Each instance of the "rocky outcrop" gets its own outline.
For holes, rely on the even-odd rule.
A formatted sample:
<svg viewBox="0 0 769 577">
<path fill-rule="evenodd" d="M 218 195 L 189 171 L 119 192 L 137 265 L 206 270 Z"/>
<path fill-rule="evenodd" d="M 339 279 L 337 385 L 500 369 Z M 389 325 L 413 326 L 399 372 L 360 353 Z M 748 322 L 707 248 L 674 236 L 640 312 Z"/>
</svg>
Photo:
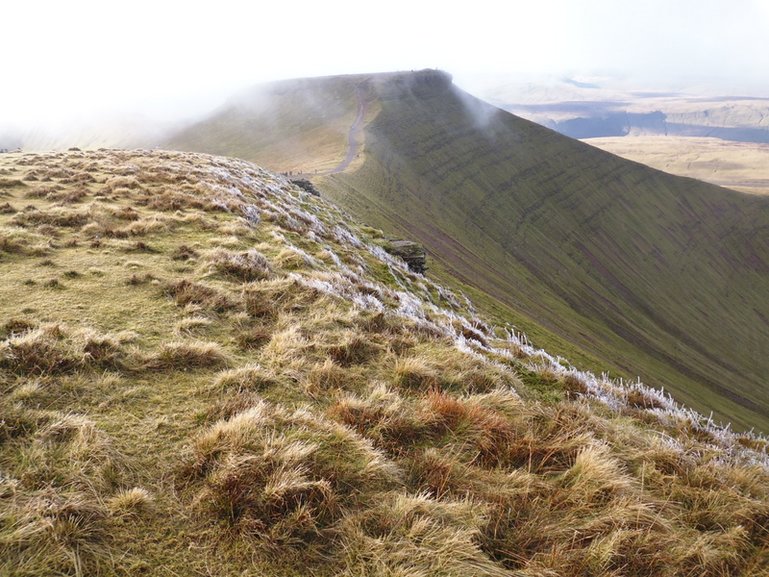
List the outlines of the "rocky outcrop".
<svg viewBox="0 0 769 577">
<path fill-rule="evenodd" d="M 399 257 L 406 262 L 410 270 L 416 273 L 423 274 L 426 272 L 426 253 L 424 247 L 416 242 L 405 240 L 392 240 L 387 242 L 383 247 L 389 254 Z"/>
<path fill-rule="evenodd" d="M 303 190 L 315 196 L 320 196 L 320 192 L 316 189 L 312 182 L 306 179 L 292 179 L 291 183 L 297 186 Z"/>
</svg>

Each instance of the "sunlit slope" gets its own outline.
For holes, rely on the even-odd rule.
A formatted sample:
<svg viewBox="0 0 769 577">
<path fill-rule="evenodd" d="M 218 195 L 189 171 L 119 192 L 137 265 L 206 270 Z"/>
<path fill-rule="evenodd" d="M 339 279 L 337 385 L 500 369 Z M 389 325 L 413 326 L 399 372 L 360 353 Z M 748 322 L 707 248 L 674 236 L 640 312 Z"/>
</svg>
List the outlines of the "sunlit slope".
<svg viewBox="0 0 769 577">
<path fill-rule="evenodd" d="M 626 137 L 592 138 L 585 141 L 589 144 L 618 155 L 665 171 L 683 176 L 687 176 L 743 192 L 754 194 L 769 194 L 769 144 L 757 143 L 732 142 L 716 138 L 679 137 L 671 136 L 634 136 Z"/>
<path fill-rule="evenodd" d="M 382 109 L 365 129 L 364 163 L 358 170 L 319 179 L 325 192 L 360 218 L 389 230 L 397 230 L 420 240 L 455 275 L 600 358 L 612 369 L 664 386 L 686 402 L 743 426 L 769 427 L 769 389 L 766 385 L 769 343 L 769 247 L 766 234 L 769 221 L 769 205 L 765 199 L 748 197 L 692 180 L 671 176 L 584 145 L 494 108 L 460 91 L 440 72 L 369 78 L 367 95 Z M 243 157 L 265 162 L 270 149 L 243 129 Z M 303 86 L 318 96 L 346 85 L 339 79 L 321 79 Z M 280 143 L 283 127 L 277 126 L 271 140 Z M 303 110 L 294 110 L 292 117 L 303 118 Z M 201 150 L 216 150 L 206 143 Z M 355 96 L 350 85 L 348 101 Z"/>
</svg>

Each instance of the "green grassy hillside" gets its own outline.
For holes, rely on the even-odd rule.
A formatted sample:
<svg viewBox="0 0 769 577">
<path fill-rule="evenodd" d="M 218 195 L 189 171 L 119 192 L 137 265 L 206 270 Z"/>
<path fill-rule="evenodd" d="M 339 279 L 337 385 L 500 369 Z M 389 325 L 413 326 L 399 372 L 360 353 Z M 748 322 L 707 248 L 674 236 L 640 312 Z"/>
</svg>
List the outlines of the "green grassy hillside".
<svg viewBox="0 0 769 577">
<path fill-rule="evenodd" d="M 293 106 L 301 94 L 312 94 L 316 111 L 327 94 L 338 91 L 335 102 L 354 102 L 357 89 L 376 113 L 366 126 L 362 162 L 348 172 L 317 177 L 322 190 L 355 215 L 385 230 L 421 240 L 452 280 L 478 289 L 481 303 L 507 314 L 555 351 L 568 350 L 568 342 L 616 374 L 641 377 L 672 392 L 683 402 L 740 426 L 769 430 L 769 298 L 769 201 L 663 173 L 592 148 L 487 105 L 456 88 L 443 73 L 423 72 L 397 75 L 327 78 L 282 85 L 285 93 L 294 94 L 274 119 L 271 138 L 253 137 L 248 130 L 236 130 L 242 146 L 235 155 L 269 164 L 272 147 L 308 110 Z M 238 111 L 230 109 L 189 129 L 173 142 L 177 147 L 216 151 L 219 133 L 212 129 Z M 331 156 L 344 157 L 343 145 Z"/>
<path fill-rule="evenodd" d="M 761 436 L 724 430 L 641 383 L 625 386 L 585 372 L 528 345 L 506 327 L 489 325 L 466 300 L 416 273 L 382 250 L 383 238 L 370 228 L 357 225 L 331 203 L 306 193 L 282 178 L 243 161 L 196 154 L 139 150 L 2 155 L 0 165 L 0 575 L 12 577 L 163 575 L 175 576 L 456 577 L 766 576 L 769 571 L 769 442 Z"/>
</svg>

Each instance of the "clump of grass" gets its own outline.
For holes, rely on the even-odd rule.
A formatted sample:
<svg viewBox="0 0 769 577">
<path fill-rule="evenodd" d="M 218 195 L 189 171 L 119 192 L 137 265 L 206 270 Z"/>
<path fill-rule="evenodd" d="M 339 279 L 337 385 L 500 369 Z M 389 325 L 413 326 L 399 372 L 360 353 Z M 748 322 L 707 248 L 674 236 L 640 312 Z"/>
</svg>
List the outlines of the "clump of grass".
<svg viewBox="0 0 769 577">
<path fill-rule="evenodd" d="M 562 385 L 569 398 L 575 398 L 588 393 L 588 388 L 583 379 L 576 375 L 569 373 L 561 378 Z"/>
<path fill-rule="evenodd" d="M 105 183 L 105 187 L 104 191 L 107 193 L 115 193 L 130 192 L 141 188 L 141 185 L 135 176 L 127 175 L 119 175 L 109 178 Z"/>
<path fill-rule="evenodd" d="M 84 225 L 90 221 L 90 216 L 88 212 L 80 212 L 62 208 L 53 208 L 49 210 L 29 210 L 18 213 L 12 218 L 12 222 L 17 225 L 25 227 L 29 226 L 48 225 L 55 227 L 63 227 L 78 228 Z"/>
<path fill-rule="evenodd" d="M 39 256 L 42 256 L 48 252 L 49 248 L 45 239 L 40 234 L 36 234 L 22 229 L 5 229 L 0 232 L 0 251 L 11 254 Z"/>
<path fill-rule="evenodd" d="M 244 350 L 254 350 L 260 348 L 269 342 L 272 337 L 273 331 L 269 328 L 261 324 L 257 324 L 248 327 L 237 332 L 235 336 L 236 342 L 239 347 Z"/>
<path fill-rule="evenodd" d="M 196 334 L 205 330 L 210 327 L 212 323 L 211 319 L 201 316 L 192 316 L 190 317 L 186 317 L 180 320 L 175 326 L 175 331 L 180 334 L 185 335 L 189 335 Z"/>
<path fill-rule="evenodd" d="M 17 211 L 10 203 L 6 202 L 0 205 L 0 214 L 15 214 Z"/>
<path fill-rule="evenodd" d="M 88 191 L 81 189 L 76 190 L 70 190 L 54 193 L 47 195 L 47 199 L 63 204 L 74 204 L 79 202 L 84 198 L 88 196 Z"/>
<path fill-rule="evenodd" d="M 49 199 L 54 195 L 62 193 L 64 189 L 61 185 L 55 184 L 39 187 L 37 187 L 26 191 L 24 195 L 27 198 L 42 198 Z"/>
<path fill-rule="evenodd" d="M 66 337 L 63 328 L 57 324 L 49 324 L 17 336 L 13 336 L 0 343 L 0 366 L 7 369 L 16 374 L 23 375 L 56 374 L 72 371 L 82 364 L 82 353 L 78 353 Z"/>
<path fill-rule="evenodd" d="M 438 575 L 449 577 L 464 577 L 470 575 L 489 577 L 505 577 L 510 574 L 485 554 L 478 545 L 478 536 L 485 520 L 484 509 L 471 501 L 437 501 L 423 495 L 397 494 L 390 496 L 376 507 L 346 519 L 341 530 L 341 538 L 345 569 L 339 574 L 348 577 L 356 575 Z"/>
<path fill-rule="evenodd" d="M 154 254 L 160 252 L 156 248 L 143 241 L 137 241 L 130 246 L 128 250 L 132 251 L 150 254 Z"/>
<path fill-rule="evenodd" d="M 185 245 L 179 245 L 174 251 L 171 256 L 172 260 L 187 261 L 196 258 L 199 256 L 197 252 L 189 246 Z"/>
<path fill-rule="evenodd" d="M 82 491 L 49 489 L 34 492 L 29 498 L 15 500 L 0 513 L 0 521 L 3 525 L 0 541 L 0 571 L 14 574 L 21 567 L 27 574 L 92 574 L 98 572 L 100 563 L 105 561 L 107 534 L 106 511 L 92 495 Z"/>
<path fill-rule="evenodd" d="M 316 304 L 321 294 L 316 289 L 303 285 L 295 279 L 285 279 L 281 278 L 251 283 L 245 285 L 242 293 L 245 309 L 249 316 L 266 320 L 275 319 L 280 313 L 293 314 L 298 314 Z"/>
<path fill-rule="evenodd" d="M 449 434 L 456 437 L 462 451 L 469 451 L 467 461 L 486 467 L 496 467 L 506 464 L 510 446 L 514 444 L 517 432 L 508 419 L 496 411 L 476 402 L 474 396 L 459 398 L 441 391 L 433 390 L 426 399 L 430 426 L 441 434 Z"/>
<path fill-rule="evenodd" d="M 186 306 L 189 304 L 199 305 L 208 310 L 220 313 L 235 308 L 237 304 L 232 297 L 217 289 L 208 285 L 197 283 L 185 279 L 169 283 L 166 287 L 165 292 L 174 298 L 178 306 Z"/>
<path fill-rule="evenodd" d="M 131 221 L 135 221 L 139 220 L 142 216 L 133 207 L 127 206 L 111 211 L 111 215 L 115 218 L 120 220 Z"/>
<path fill-rule="evenodd" d="M 427 390 L 440 386 L 440 379 L 439 372 L 429 363 L 419 357 L 402 357 L 395 360 L 393 371 L 393 381 L 399 387 L 411 390 Z"/>
<path fill-rule="evenodd" d="M 8 189 L 25 186 L 27 185 L 23 181 L 18 179 L 0 178 L 0 190 Z"/>
<path fill-rule="evenodd" d="M 207 261 L 212 269 L 223 276 L 245 282 L 249 282 L 261 280 L 268 278 L 271 273 L 271 268 L 269 262 L 264 255 L 253 249 L 240 253 L 236 253 L 223 249 L 217 249 L 207 255 Z"/>
<path fill-rule="evenodd" d="M 21 568 L 28 574 L 90 574 L 99 572 L 100 563 L 110 557 L 107 511 L 103 503 L 120 477 L 122 469 L 121 457 L 112 447 L 109 438 L 89 419 L 81 415 L 36 411 L 37 421 L 34 428 L 15 438 L 16 459 L 6 462 L 0 481 L 0 547 L 0 573 L 16 574 Z M 2 490 L 9 480 L 13 482 L 12 490 L 6 495 Z"/>
<path fill-rule="evenodd" d="M 401 456 L 406 453 L 416 444 L 428 440 L 433 434 L 430 424 L 417 409 L 418 402 L 406 398 L 382 385 L 375 385 L 366 397 L 347 396 L 339 400 L 329 408 L 328 413 L 332 418 L 352 428 L 361 435 L 371 440 L 375 446 L 394 456 Z"/>
<path fill-rule="evenodd" d="M 183 474 L 196 488 L 195 507 L 216 520 L 226 521 L 235 533 L 267 549 L 304 546 L 322 539 L 328 541 L 333 537 L 329 532 L 347 510 L 363 506 L 379 491 L 395 484 L 398 473 L 393 465 L 350 429 L 326 420 L 305 409 L 289 410 L 263 402 L 227 420 L 215 424 L 196 439 Z"/>
<path fill-rule="evenodd" d="M 162 344 L 158 351 L 147 359 L 146 366 L 151 369 L 168 370 L 183 370 L 221 367 L 229 362 L 228 356 L 219 344 L 215 342 L 193 341 L 176 341 Z"/>
<path fill-rule="evenodd" d="M 19 397 L 15 394 L 13 399 L 7 396 L 0 400 L 0 442 L 4 442 L 15 438 L 29 436 L 37 430 L 41 421 L 41 416 L 39 412 L 28 408 L 19 402 Z"/>
<path fill-rule="evenodd" d="M 166 211 L 170 212 L 188 209 L 206 209 L 207 203 L 203 200 L 193 195 L 181 192 L 173 192 L 168 189 L 158 194 L 154 194 L 148 199 L 147 206 L 152 209 L 160 211 Z"/>
<path fill-rule="evenodd" d="M 20 335 L 24 333 L 28 332 L 36 327 L 37 323 L 29 319 L 19 318 L 11 318 L 5 322 L 0 330 L 0 338 L 6 338 Z"/>
<path fill-rule="evenodd" d="M 150 492 L 143 488 L 139 487 L 134 487 L 129 489 L 120 491 L 108 499 L 106 504 L 108 512 L 114 517 L 130 517 L 139 515 L 150 508 L 154 500 Z"/>
<path fill-rule="evenodd" d="M 253 391 L 260 392 L 279 383 L 277 375 L 272 371 L 255 364 L 249 364 L 244 366 L 226 371 L 219 374 L 214 383 L 214 388 L 220 390 L 237 391 L 235 392 Z"/>
<path fill-rule="evenodd" d="M 316 397 L 320 395 L 327 395 L 329 391 L 344 389 L 349 389 L 356 380 L 356 375 L 348 369 L 337 364 L 330 359 L 326 359 L 323 363 L 317 363 L 313 365 L 308 374 L 305 388 L 308 394 L 312 397 Z"/>
<path fill-rule="evenodd" d="M 158 281 L 157 277 L 150 273 L 140 274 L 134 273 L 126 280 L 126 284 L 133 286 L 138 286 L 152 283 Z"/>
<path fill-rule="evenodd" d="M 137 335 L 130 332 L 123 332 L 115 334 L 104 334 L 91 330 L 84 330 L 80 337 L 82 341 L 81 347 L 84 354 L 84 364 L 89 365 L 94 365 L 100 368 L 117 369 L 125 367 L 129 359 L 129 355 L 123 346 L 135 340 Z"/>
<path fill-rule="evenodd" d="M 327 346 L 327 351 L 330 358 L 336 363 L 344 367 L 361 364 L 370 360 L 380 349 L 361 334 L 353 331 L 343 333 L 340 344 Z"/>
<path fill-rule="evenodd" d="M 16 335 L 12 335 L 0 344 L 0 366 L 18 375 L 52 375 L 69 373 L 79 369 L 94 368 L 118 368 L 129 362 L 130 356 L 123 346 L 135 337 L 129 333 L 105 334 L 89 329 L 74 331 L 65 326 L 53 323 Z"/>
</svg>

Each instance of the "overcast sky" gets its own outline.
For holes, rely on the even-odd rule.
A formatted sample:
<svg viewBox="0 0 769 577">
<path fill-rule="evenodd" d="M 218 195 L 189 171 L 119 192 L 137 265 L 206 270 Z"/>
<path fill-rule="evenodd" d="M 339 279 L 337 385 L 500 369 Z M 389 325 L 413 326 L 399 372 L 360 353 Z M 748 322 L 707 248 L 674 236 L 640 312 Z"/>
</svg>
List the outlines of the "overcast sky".
<svg viewBox="0 0 769 577">
<path fill-rule="evenodd" d="M 373 2 L 335 0 L 255 2 L 227 0 L 134 0 L 119 2 L 107 0 L 5 0 L 2 5 L 0 125 L 69 122 L 119 111 L 130 113 L 148 111 L 157 118 L 184 115 L 222 102 L 232 92 L 255 83 L 282 78 L 402 69 L 441 68 L 453 73 L 458 84 L 470 88 L 480 75 L 523 80 L 540 75 L 614 75 L 650 89 L 695 83 L 726 94 L 750 91 L 769 96 L 769 0 L 475 0 L 471 2 L 400 0 Z"/>
</svg>

